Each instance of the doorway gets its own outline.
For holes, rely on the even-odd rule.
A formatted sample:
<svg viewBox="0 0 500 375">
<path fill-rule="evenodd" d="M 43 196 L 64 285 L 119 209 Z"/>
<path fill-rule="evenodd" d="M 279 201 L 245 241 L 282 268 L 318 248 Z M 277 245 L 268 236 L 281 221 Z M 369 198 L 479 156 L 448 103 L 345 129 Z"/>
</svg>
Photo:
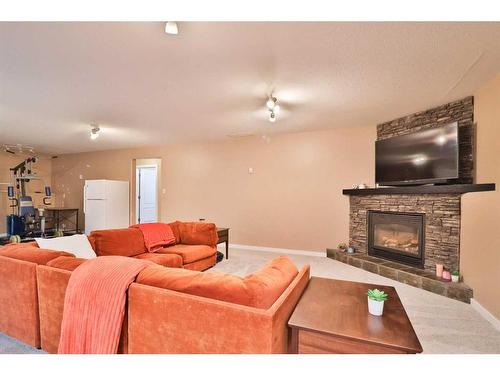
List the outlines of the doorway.
<svg viewBox="0 0 500 375">
<path fill-rule="evenodd" d="M 159 163 L 151 163 L 152 159 L 136 159 L 135 178 L 135 196 L 136 218 L 135 222 L 139 224 L 158 222 L 159 220 L 159 196 L 158 192 L 159 184 Z"/>
</svg>

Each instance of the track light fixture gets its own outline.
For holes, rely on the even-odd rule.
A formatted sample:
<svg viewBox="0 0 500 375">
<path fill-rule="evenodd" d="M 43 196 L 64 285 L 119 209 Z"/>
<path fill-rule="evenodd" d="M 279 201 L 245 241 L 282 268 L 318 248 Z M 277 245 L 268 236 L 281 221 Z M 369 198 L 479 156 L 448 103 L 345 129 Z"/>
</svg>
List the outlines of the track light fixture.
<svg viewBox="0 0 500 375">
<path fill-rule="evenodd" d="M 278 102 L 276 97 L 275 97 L 271 94 L 268 99 L 266 103 L 266 106 L 269 112 L 269 121 L 274 123 L 275 121 L 276 123 L 277 115 L 278 113 L 280 108 L 278 104 L 276 103 Z"/>
<path fill-rule="evenodd" d="M 273 123 L 276 122 L 276 114 L 272 111 L 270 111 L 269 120 L 269 121 Z"/>
<path fill-rule="evenodd" d="M 90 135 L 91 140 L 94 140 L 98 138 L 99 136 L 100 128 L 96 125 L 90 125 L 92 126 L 91 130 Z"/>
<path fill-rule="evenodd" d="M 167 21 L 165 27 L 165 33 L 175 35 L 179 34 L 178 33 L 178 27 L 176 22 L 171 21 Z"/>
<path fill-rule="evenodd" d="M 269 110 L 273 110 L 276 104 L 277 100 L 276 98 L 271 95 L 268 99 L 266 103 L 266 105 Z"/>
</svg>

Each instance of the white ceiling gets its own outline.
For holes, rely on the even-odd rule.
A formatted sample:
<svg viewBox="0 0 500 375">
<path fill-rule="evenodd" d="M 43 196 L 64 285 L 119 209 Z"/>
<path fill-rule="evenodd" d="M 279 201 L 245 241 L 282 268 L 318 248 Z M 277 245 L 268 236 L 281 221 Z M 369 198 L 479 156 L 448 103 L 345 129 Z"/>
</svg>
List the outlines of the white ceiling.
<svg viewBox="0 0 500 375">
<path fill-rule="evenodd" d="M 500 72 L 500 23 L 218 23 L 180 22 L 178 36 L 164 34 L 164 23 L 2 23 L 0 27 L 0 143 L 22 143 L 34 146 L 38 151 L 52 154 L 222 138 L 240 134 L 265 134 L 375 124 L 473 94 L 485 82 Z M 266 96 L 273 88 L 283 110 L 276 123 L 267 122 Z M 89 123 L 99 123 L 103 133 L 95 142 L 89 139 Z"/>
</svg>

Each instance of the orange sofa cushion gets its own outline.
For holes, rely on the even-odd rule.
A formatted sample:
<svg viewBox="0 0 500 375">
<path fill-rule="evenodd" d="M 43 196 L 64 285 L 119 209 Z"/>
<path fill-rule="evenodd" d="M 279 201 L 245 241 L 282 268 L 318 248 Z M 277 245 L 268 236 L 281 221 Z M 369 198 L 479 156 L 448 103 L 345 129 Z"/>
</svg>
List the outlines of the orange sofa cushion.
<svg viewBox="0 0 500 375">
<path fill-rule="evenodd" d="M 74 258 L 62 256 L 54 259 L 48 262 L 47 263 L 46 265 L 51 267 L 65 270 L 69 271 L 73 271 L 75 269 L 83 263 L 89 259 L 78 258 Z"/>
<path fill-rule="evenodd" d="M 0 249 L 5 249 L 14 247 L 15 248 L 33 247 L 37 248 L 39 247 L 36 241 L 29 241 L 31 242 L 13 243 L 8 243 L 2 247 L 0 247 Z"/>
<path fill-rule="evenodd" d="M 36 272 L 37 264 L 16 259 L 5 256 L 0 256 L 0 332 L 17 339 L 29 345 L 36 347 L 40 347 L 40 334 L 39 315 L 37 299 L 37 293 Z M 2 373 L 8 372 L 2 365 Z"/>
<path fill-rule="evenodd" d="M 187 269 L 197 271 L 204 271 L 212 267 L 217 263 L 216 260 L 216 254 L 215 254 L 211 256 L 194 262 L 189 263 L 185 263 L 183 266 L 184 269 Z"/>
<path fill-rule="evenodd" d="M 172 231 L 173 232 L 176 239 L 176 244 L 179 244 L 181 240 L 180 239 L 180 233 L 179 226 L 181 222 L 179 221 L 175 221 L 167 224 L 171 227 Z"/>
<path fill-rule="evenodd" d="M 218 239 L 217 232 L 215 224 L 211 223 L 189 222 L 179 222 L 178 226 L 180 235 L 180 243 L 188 245 L 205 245 L 215 247 L 217 243 Z"/>
<path fill-rule="evenodd" d="M 177 254 L 171 254 L 149 253 L 145 253 L 138 255 L 134 256 L 134 258 L 148 260 L 155 263 L 165 267 L 182 268 L 183 264 L 183 260 L 181 256 Z"/>
<path fill-rule="evenodd" d="M 173 269 L 156 266 L 151 266 L 145 269 L 138 275 L 136 282 L 143 284 L 223 301 L 264 309 L 268 309 L 284 291 L 298 273 L 297 268 L 289 258 L 282 256 L 271 260 L 258 271 L 243 278 L 235 275 L 212 272 L 206 273 L 182 269 Z"/>
<path fill-rule="evenodd" d="M 75 257 L 73 254 L 62 251 L 58 251 L 43 249 L 41 249 L 35 246 L 30 246 L 23 244 L 18 246 L 14 245 L 5 246 L 2 248 L 0 248 L 0 255 L 10 258 L 26 261 L 34 263 L 41 265 L 44 265 L 51 260 L 61 256 L 71 257 Z"/>
<path fill-rule="evenodd" d="M 211 256 L 215 254 L 216 252 L 215 248 L 209 246 L 203 245 L 191 245 L 180 244 L 171 246 L 161 249 L 156 253 L 161 254 L 177 254 L 181 256 L 185 264 L 194 262 Z"/>
<path fill-rule="evenodd" d="M 100 230 L 92 231 L 89 236 L 89 240 L 94 250 L 98 256 L 114 255 L 130 257 L 144 253 L 148 250 L 145 248 L 144 239 L 141 230 L 137 228 L 127 228 L 124 229 Z"/>
</svg>

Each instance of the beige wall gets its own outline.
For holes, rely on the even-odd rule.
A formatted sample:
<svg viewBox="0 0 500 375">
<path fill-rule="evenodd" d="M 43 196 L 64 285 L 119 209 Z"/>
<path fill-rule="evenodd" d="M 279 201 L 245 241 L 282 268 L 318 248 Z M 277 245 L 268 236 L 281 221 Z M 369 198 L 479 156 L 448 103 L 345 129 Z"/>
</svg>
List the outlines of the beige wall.
<svg viewBox="0 0 500 375">
<path fill-rule="evenodd" d="M 174 220 L 196 220 L 202 218 L 231 228 L 231 242 L 240 244 L 319 251 L 348 239 L 348 197 L 341 195 L 341 189 L 363 182 L 374 185 L 374 143 L 376 136 L 376 126 L 274 135 L 270 140 L 254 137 L 213 142 L 65 155 L 53 160 L 53 186 L 66 207 L 82 207 L 82 196 L 84 180 L 101 178 L 127 180 L 132 181 L 133 158 L 162 158 L 162 186 L 166 193 L 161 195 L 161 219 L 165 221 Z M 248 168 L 253 168 L 254 173 L 249 173 Z"/>
<path fill-rule="evenodd" d="M 27 158 L 27 156 L 21 156 L 12 155 L 1 151 L 0 156 L 0 234 L 6 233 L 6 215 L 12 214 L 12 209 L 9 207 L 10 203 L 7 196 L 7 186 L 3 183 L 10 183 L 10 168 L 15 166 Z M 33 180 L 26 185 L 28 195 L 32 196 L 35 206 L 38 207 L 43 205 L 42 200 L 44 196 L 44 181 L 38 180 Z M 46 183 L 50 183 L 51 179 L 51 162 L 50 157 L 42 156 L 37 163 L 33 164 L 34 170 L 38 176 L 45 179 Z"/>
<path fill-rule="evenodd" d="M 477 153 L 476 174 L 477 182 L 487 183 L 492 182 L 497 184 L 496 192 L 473 193 L 464 195 L 462 201 L 461 254 L 461 270 L 465 280 L 474 290 L 474 298 L 500 320 L 500 175 L 500 75 L 475 93 L 475 120 L 477 124 Z"/>
</svg>

